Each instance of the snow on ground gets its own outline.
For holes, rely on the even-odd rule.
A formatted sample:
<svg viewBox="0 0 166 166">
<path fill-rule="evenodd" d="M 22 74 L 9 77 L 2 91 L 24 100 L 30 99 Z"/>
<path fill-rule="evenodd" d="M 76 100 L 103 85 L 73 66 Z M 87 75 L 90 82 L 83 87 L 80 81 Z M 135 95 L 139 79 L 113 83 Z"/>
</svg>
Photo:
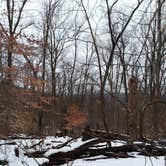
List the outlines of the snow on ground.
<svg viewBox="0 0 166 166">
<path fill-rule="evenodd" d="M 9 166 L 26 166 L 24 165 L 33 166 L 38 166 L 38 165 L 48 161 L 48 159 L 44 158 L 37 158 L 39 159 L 30 158 L 24 155 L 25 151 L 22 146 L 19 149 L 19 157 L 16 156 L 15 153 L 14 149 L 19 146 L 19 141 L 17 140 L 18 145 L 4 145 L 0 146 L 0 160 L 4 160 L 9 162 L 8 165 Z M 8 140 L 7 142 L 9 142 Z M 28 140 L 27 142 L 29 142 Z"/>
<path fill-rule="evenodd" d="M 164 157 L 159 157 L 158 159 L 145 157 L 141 156 L 136 156 L 136 158 L 119 159 L 102 159 L 94 161 L 87 161 L 82 159 L 76 160 L 75 161 L 62 165 L 65 166 L 71 165 L 74 166 L 165 166 L 164 161 Z M 102 157 L 101 155 L 100 157 Z"/>
<path fill-rule="evenodd" d="M 54 153 L 61 152 L 67 152 L 73 150 L 78 147 L 90 141 L 92 141 L 92 139 L 87 141 L 84 141 L 84 143 L 81 139 L 81 138 L 76 139 L 78 140 L 74 140 L 69 143 L 70 144 L 60 149 L 51 149 L 47 151 L 44 155 L 44 156 L 48 157 L 50 155 Z M 67 137 L 66 136 L 66 141 L 70 139 L 72 139 Z M 66 142 L 64 140 L 61 142 Z"/>
<path fill-rule="evenodd" d="M 112 141 L 111 143 L 112 147 L 116 146 L 114 147 L 118 146 L 121 146 L 125 144 L 127 144 L 127 142 L 119 140 L 114 140 L 116 141 Z"/>
<path fill-rule="evenodd" d="M 59 149 L 56 149 L 58 145 L 60 145 L 65 142 L 71 139 L 72 138 L 66 137 L 55 137 L 51 136 L 53 137 L 47 137 L 41 142 L 42 139 L 18 139 L 0 140 L 0 160 L 5 160 L 9 162 L 7 165 L 10 166 L 37 166 L 43 163 L 48 162 L 47 156 L 48 156 L 53 153 L 60 152 L 65 152 L 70 151 L 74 149 L 87 142 L 89 141 L 82 142 L 80 138 L 76 140 L 73 140 L 68 144 L 69 145 Z M 165 166 L 164 163 L 164 157 L 152 158 L 154 157 L 148 158 L 150 157 L 139 156 L 135 154 L 133 155 L 137 158 L 117 159 L 109 159 L 102 156 L 92 157 L 94 158 L 79 159 L 64 165 L 62 166 L 71 166 L 69 165 L 76 166 L 110 166 L 108 165 L 117 166 Z M 25 152 L 35 152 L 36 150 L 41 151 L 46 151 L 44 155 L 46 157 L 44 158 L 32 158 L 25 155 Z M 118 146 L 126 144 L 127 143 L 119 140 L 117 140 L 112 142 L 112 146 Z M 19 157 L 16 157 L 14 149 L 18 147 L 19 153 Z M 100 148 L 100 146 L 106 146 L 106 143 L 100 143 L 97 148 Z M 8 143 L 13 143 L 12 145 L 8 145 Z M 37 145 L 40 141 L 41 145 Z M 97 159 L 99 160 L 94 160 Z"/>
</svg>

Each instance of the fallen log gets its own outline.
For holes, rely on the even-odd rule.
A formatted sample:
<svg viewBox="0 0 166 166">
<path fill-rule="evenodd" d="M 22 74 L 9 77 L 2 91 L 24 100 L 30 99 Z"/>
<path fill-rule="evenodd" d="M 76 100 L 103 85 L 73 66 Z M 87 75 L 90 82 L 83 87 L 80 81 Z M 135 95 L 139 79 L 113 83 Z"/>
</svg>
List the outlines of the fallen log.
<svg viewBox="0 0 166 166">
<path fill-rule="evenodd" d="M 85 153 L 88 152 L 89 147 L 90 147 L 96 144 L 103 142 L 103 141 L 99 139 L 95 139 L 90 141 L 89 141 L 75 149 L 67 152 L 60 152 L 53 154 L 52 154 L 48 157 L 49 159 L 49 164 L 48 164 L 49 166 L 53 165 L 57 165 L 66 163 L 66 162 L 74 160 L 78 158 L 83 158 L 87 155 L 88 157 L 89 155 Z"/>
<path fill-rule="evenodd" d="M 109 140 L 118 140 L 116 139 L 128 141 L 130 138 L 128 135 L 116 133 L 110 132 L 109 133 L 105 131 L 99 130 L 93 130 L 91 129 L 87 126 L 86 126 L 83 131 L 82 134 L 82 141 L 84 141 L 94 138 L 98 138 L 107 140 L 111 141 Z"/>
<path fill-rule="evenodd" d="M 40 158 L 44 157 L 44 152 L 45 154 L 46 150 L 42 151 L 28 152 L 27 152 L 23 154 L 29 157 L 36 158 Z"/>
<path fill-rule="evenodd" d="M 89 141 L 75 149 L 67 152 L 60 152 L 53 154 L 52 154 L 48 157 L 49 159 L 49 165 L 54 165 L 63 164 L 69 161 L 70 161 L 81 158 L 90 157 L 101 155 L 105 155 L 103 154 L 111 149 L 107 147 L 106 148 L 96 149 L 90 149 L 90 148 L 99 143 L 101 143 L 106 142 L 100 139 L 95 139 L 90 141 Z"/>
<path fill-rule="evenodd" d="M 147 145 L 147 146 L 143 148 L 141 152 L 137 153 L 140 155 L 147 156 L 166 156 L 166 148 L 162 147 L 164 148 L 155 146 Z"/>
<path fill-rule="evenodd" d="M 145 143 L 141 143 L 135 144 L 137 143 L 128 144 L 120 146 L 112 147 L 98 148 L 94 149 L 94 145 L 98 144 L 99 143 L 103 143 L 104 141 L 105 140 L 101 139 L 97 138 L 99 139 L 94 139 L 89 141 L 75 149 L 67 152 L 57 152 L 59 153 L 52 154 L 48 157 L 49 161 L 48 166 L 55 165 L 65 164 L 67 162 L 72 161 L 76 159 L 86 158 L 98 156 L 100 155 L 111 158 L 121 158 L 134 157 L 134 156 L 127 154 L 130 152 L 137 152 L 141 155 L 146 155 L 150 156 L 152 155 L 161 156 L 165 156 L 166 154 L 166 148 L 163 148 L 157 147 L 153 145 L 146 145 Z"/>
<path fill-rule="evenodd" d="M 66 146 L 68 146 L 68 144 L 72 142 L 74 139 L 75 138 L 72 138 L 67 141 L 63 143 L 58 145 L 55 147 L 53 148 L 57 149 L 60 149 Z"/>
<path fill-rule="evenodd" d="M 129 154 L 125 152 L 117 153 L 109 152 L 105 152 L 104 155 L 105 156 L 113 158 L 130 158 L 128 157 L 132 158 L 136 158 L 134 156 L 130 155 Z"/>
<path fill-rule="evenodd" d="M 0 144 L 0 146 L 7 145 L 16 145 L 16 142 L 7 142 Z"/>
</svg>

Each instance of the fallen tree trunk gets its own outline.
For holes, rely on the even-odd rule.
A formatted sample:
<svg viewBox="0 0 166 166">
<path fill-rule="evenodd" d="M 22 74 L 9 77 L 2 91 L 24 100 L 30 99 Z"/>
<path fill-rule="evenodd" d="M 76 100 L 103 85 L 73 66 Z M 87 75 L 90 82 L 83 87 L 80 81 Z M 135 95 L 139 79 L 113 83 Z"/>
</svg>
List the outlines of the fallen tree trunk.
<svg viewBox="0 0 166 166">
<path fill-rule="evenodd" d="M 82 135 L 82 140 L 84 141 L 94 138 L 98 138 L 107 140 L 111 141 L 109 140 L 115 140 L 120 139 L 118 140 L 123 140 L 127 141 L 131 139 L 130 138 L 129 136 L 124 134 L 114 133 L 110 132 L 108 133 L 105 131 L 99 130 L 95 130 L 88 128 L 90 127 L 85 127 L 83 132 Z"/>
<path fill-rule="evenodd" d="M 148 145 L 144 143 L 137 143 L 128 144 L 120 146 L 112 147 L 99 148 L 95 148 L 94 150 L 94 145 L 105 142 L 103 139 L 93 139 L 86 143 L 73 150 L 66 152 L 60 152 L 52 154 L 48 157 L 49 161 L 48 166 L 54 165 L 58 165 L 68 163 L 66 162 L 72 161 L 76 159 L 87 158 L 102 155 L 108 158 L 121 158 L 134 157 L 134 156 L 127 154 L 130 152 L 139 152 L 137 153 L 141 155 L 156 156 L 162 156 L 166 155 L 166 148 L 156 147 L 158 146 L 152 145 Z"/>
<path fill-rule="evenodd" d="M 16 145 L 16 142 L 7 142 L 0 144 L 0 146 L 7 145 Z"/>
</svg>

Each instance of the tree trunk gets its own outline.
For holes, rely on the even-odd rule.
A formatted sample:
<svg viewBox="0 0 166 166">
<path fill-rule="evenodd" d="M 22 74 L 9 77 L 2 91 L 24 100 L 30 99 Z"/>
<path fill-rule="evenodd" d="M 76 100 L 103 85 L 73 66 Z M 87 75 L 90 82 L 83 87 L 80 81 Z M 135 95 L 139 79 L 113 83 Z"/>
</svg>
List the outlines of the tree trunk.
<svg viewBox="0 0 166 166">
<path fill-rule="evenodd" d="M 132 139 L 135 140 L 137 139 L 137 102 L 136 104 L 137 98 L 137 78 L 133 77 L 131 78 L 130 79 L 128 83 L 129 88 L 129 92 L 128 104 L 129 110 L 129 134 Z"/>
</svg>

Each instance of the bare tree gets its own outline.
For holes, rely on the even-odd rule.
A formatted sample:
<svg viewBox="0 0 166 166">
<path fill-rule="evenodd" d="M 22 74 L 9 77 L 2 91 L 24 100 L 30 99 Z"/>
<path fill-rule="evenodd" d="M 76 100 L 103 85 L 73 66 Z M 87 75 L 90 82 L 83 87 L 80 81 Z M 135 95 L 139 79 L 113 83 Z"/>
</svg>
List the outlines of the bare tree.
<svg viewBox="0 0 166 166">
<path fill-rule="evenodd" d="M 6 27 L 1 22 L 0 25 L 2 29 L 6 35 L 7 39 L 7 65 L 9 69 L 8 76 L 7 76 L 10 83 L 12 80 L 12 75 L 10 71 L 11 71 L 12 66 L 12 62 L 13 48 L 15 44 L 18 35 L 19 36 L 22 32 L 23 30 L 32 24 L 31 22 L 20 28 L 19 25 L 22 19 L 22 15 L 24 10 L 24 8 L 27 2 L 27 0 L 24 0 L 17 5 L 18 3 L 14 0 L 6 0 L 6 4 L 7 16 L 7 22 L 8 26 L 6 30 Z"/>
<path fill-rule="evenodd" d="M 113 7 L 115 6 L 118 1 L 119 0 L 114 1 L 110 8 L 110 6 L 108 0 L 105 1 L 106 5 L 107 16 L 108 22 L 108 26 L 111 42 L 111 46 L 109 52 L 109 56 L 105 66 L 104 74 L 102 73 L 101 58 L 99 51 L 98 45 L 96 40 L 97 40 L 93 31 L 89 16 L 88 15 L 87 11 L 83 2 L 82 0 L 81 3 L 81 4 L 87 20 L 90 31 L 94 46 L 98 61 L 98 65 L 100 82 L 100 99 L 101 105 L 100 103 L 101 108 L 100 109 L 102 113 L 102 118 L 104 126 L 107 132 L 109 131 L 107 123 L 104 109 L 105 105 L 104 92 L 107 80 L 110 72 L 109 73 L 113 60 L 115 51 L 117 47 L 119 40 L 124 33 L 133 16 L 137 10 L 143 2 L 143 0 L 139 1 L 138 2 L 136 6 L 128 17 L 126 21 L 118 34 L 116 34 L 116 37 L 113 33 L 113 26 L 111 16 Z"/>
</svg>

